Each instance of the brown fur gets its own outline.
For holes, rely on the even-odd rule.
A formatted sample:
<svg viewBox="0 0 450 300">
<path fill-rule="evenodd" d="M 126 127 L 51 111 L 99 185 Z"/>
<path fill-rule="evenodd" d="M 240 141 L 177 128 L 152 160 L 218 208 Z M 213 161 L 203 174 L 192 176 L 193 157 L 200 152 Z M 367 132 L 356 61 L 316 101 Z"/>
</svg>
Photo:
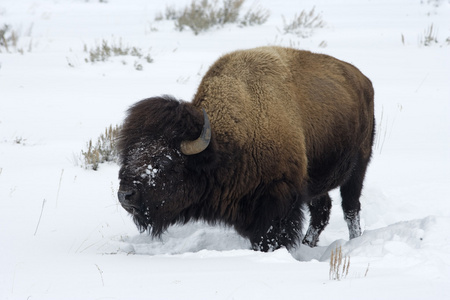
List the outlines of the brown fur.
<svg viewBox="0 0 450 300">
<path fill-rule="evenodd" d="M 339 157 L 346 151 L 353 153 L 362 150 L 366 158 L 370 157 L 374 110 L 373 103 L 373 89 L 370 81 L 353 66 L 329 56 L 279 47 L 263 47 L 244 51 L 233 52 L 222 57 L 213 65 L 204 77 L 193 101 L 193 106 L 205 108 L 211 119 L 213 129 L 221 151 L 228 152 L 235 146 L 243 153 L 245 168 L 239 163 L 228 165 L 224 171 L 225 186 L 240 185 L 243 195 L 254 189 L 261 182 L 266 183 L 282 179 L 290 182 L 300 190 L 309 180 L 323 180 L 323 178 L 309 178 L 307 169 L 310 161 L 326 161 L 330 151 L 338 150 Z M 330 184 L 314 192 L 314 196 L 337 186 L 337 183 Z M 225 174 L 237 174 L 231 178 Z M 229 172 L 233 167 L 238 170 Z M 243 168 L 248 172 L 240 172 Z"/>
<path fill-rule="evenodd" d="M 356 182 L 356 186 L 349 184 L 349 200 L 342 204 L 346 216 L 359 213 L 359 196 L 367 164 L 370 158 L 374 131 L 373 89 L 370 81 L 355 67 L 332 57 L 288 48 L 274 47 L 262 47 L 254 49 L 234 52 L 223 56 L 206 73 L 191 104 L 160 98 L 147 101 L 145 110 L 138 104 L 130 110 L 120 147 L 122 153 L 124 170 L 128 155 L 125 149 L 133 148 L 136 142 L 130 142 L 131 136 L 137 136 L 136 127 L 149 128 L 138 132 L 150 132 L 145 139 L 163 132 L 171 148 L 178 148 L 181 140 L 195 138 L 201 130 L 201 108 L 205 109 L 210 119 L 213 134 L 211 144 L 205 152 L 189 157 L 180 157 L 180 162 L 184 167 L 185 194 L 179 196 L 187 204 L 175 209 L 179 217 L 174 216 L 161 227 L 161 231 L 170 224 L 191 219 L 202 219 L 212 222 L 218 221 L 235 226 L 237 231 L 251 240 L 254 248 L 265 251 L 283 246 L 293 246 L 301 228 L 301 204 L 309 204 L 312 216 L 310 228 L 314 227 L 319 231 L 308 243 L 313 246 L 328 221 L 329 209 L 324 213 L 320 207 L 316 210 L 312 205 L 321 201 L 329 202 L 328 191 L 347 182 Z M 167 103 L 174 108 L 155 108 L 157 103 Z M 144 226 L 156 226 L 151 221 Z M 127 171 L 121 178 L 126 182 Z M 314 214 L 323 214 L 315 219 Z"/>
</svg>

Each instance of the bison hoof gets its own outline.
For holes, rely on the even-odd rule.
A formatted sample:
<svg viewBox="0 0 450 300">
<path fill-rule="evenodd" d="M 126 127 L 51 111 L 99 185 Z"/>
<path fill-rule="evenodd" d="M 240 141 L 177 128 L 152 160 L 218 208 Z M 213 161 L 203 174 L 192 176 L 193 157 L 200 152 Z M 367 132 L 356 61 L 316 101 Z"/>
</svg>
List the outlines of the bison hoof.
<svg viewBox="0 0 450 300">
<path fill-rule="evenodd" d="M 360 218 L 359 213 L 346 213 L 344 217 L 347 223 L 349 232 L 349 238 L 352 239 L 356 238 L 360 236 L 361 236 L 362 232 L 360 224 Z"/>
<path fill-rule="evenodd" d="M 309 226 L 309 227 L 305 236 L 302 242 L 303 244 L 307 245 L 312 248 L 317 246 L 318 240 L 319 240 L 320 230 L 317 228 L 312 227 L 314 226 Z"/>
<path fill-rule="evenodd" d="M 362 235 L 361 230 L 360 228 L 349 232 L 349 238 L 352 239 L 356 238 Z"/>
</svg>

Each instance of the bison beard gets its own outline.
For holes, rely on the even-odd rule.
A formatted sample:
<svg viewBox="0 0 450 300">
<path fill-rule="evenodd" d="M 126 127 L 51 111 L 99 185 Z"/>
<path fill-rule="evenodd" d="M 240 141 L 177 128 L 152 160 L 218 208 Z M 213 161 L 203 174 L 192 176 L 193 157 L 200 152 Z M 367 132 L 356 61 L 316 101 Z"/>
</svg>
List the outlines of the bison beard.
<svg viewBox="0 0 450 300">
<path fill-rule="evenodd" d="M 366 170 L 370 159 L 374 133 L 373 90 L 371 83 L 360 71 L 351 65 L 328 56 L 281 47 L 264 47 L 227 54 L 219 59 L 204 77 L 191 104 L 167 96 L 145 99 L 132 106 L 124 123 L 118 145 L 121 160 L 119 200 L 125 210 L 131 214 L 140 231 L 148 230 L 154 236 L 160 235 L 171 225 L 196 220 L 232 225 L 239 234 L 250 239 L 254 250 L 269 251 L 282 247 L 293 247 L 300 241 L 304 206 L 308 207 L 312 218 L 302 243 L 312 246 L 316 246 L 320 234 L 328 223 L 331 207 L 331 199 L 327 193 L 332 189 L 340 186 L 345 220 L 348 225 L 350 238 L 356 238 L 362 233 L 359 222 L 360 196 Z"/>
</svg>

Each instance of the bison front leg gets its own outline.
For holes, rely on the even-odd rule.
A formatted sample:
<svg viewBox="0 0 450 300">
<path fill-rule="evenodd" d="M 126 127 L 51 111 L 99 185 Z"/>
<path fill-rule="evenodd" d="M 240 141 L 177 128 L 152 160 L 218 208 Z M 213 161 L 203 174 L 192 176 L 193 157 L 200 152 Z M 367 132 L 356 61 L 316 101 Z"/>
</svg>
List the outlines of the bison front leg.
<svg viewBox="0 0 450 300">
<path fill-rule="evenodd" d="M 302 221 L 303 217 L 301 208 L 300 207 L 300 202 L 295 195 L 291 208 L 278 216 L 276 219 L 268 218 L 261 218 L 252 225 L 254 225 L 249 236 L 252 245 L 252 249 L 254 250 L 266 252 L 273 251 L 282 247 L 290 248 L 295 246 L 300 242 L 299 238 L 302 226 Z M 264 214 L 261 213 L 260 216 Z"/>
<path fill-rule="evenodd" d="M 284 220 L 275 222 L 271 225 L 265 230 L 261 232 L 255 233 L 251 239 L 252 249 L 257 251 L 270 252 L 278 249 L 282 247 L 290 248 L 297 244 L 299 240 L 299 233 L 301 226 L 301 218 L 300 216 L 295 220 Z"/>
<path fill-rule="evenodd" d="M 319 239 L 321 233 L 328 224 L 330 215 L 331 205 L 332 207 L 331 199 L 327 193 L 326 195 L 319 197 L 313 199 L 309 204 L 309 209 L 311 218 L 309 227 L 305 236 L 302 243 L 311 247 L 315 247 Z"/>
<path fill-rule="evenodd" d="M 264 232 L 259 232 L 255 233 L 251 239 L 252 249 L 256 251 L 271 252 L 278 249 L 282 247 L 282 243 L 280 237 L 279 229 L 271 226 Z"/>
</svg>

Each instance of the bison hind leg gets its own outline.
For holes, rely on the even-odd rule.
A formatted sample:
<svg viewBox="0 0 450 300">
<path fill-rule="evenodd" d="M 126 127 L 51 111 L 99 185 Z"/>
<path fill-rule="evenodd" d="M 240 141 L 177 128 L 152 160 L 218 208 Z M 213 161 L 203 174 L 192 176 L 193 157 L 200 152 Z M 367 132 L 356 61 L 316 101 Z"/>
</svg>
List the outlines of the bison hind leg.
<svg viewBox="0 0 450 300">
<path fill-rule="evenodd" d="M 365 159 L 363 155 L 359 153 L 358 159 L 356 163 L 352 173 L 348 180 L 340 187 L 340 189 L 342 200 L 342 206 L 344 214 L 344 218 L 347 223 L 349 231 L 349 238 L 352 239 L 360 236 L 362 233 L 360 225 L 360 217 L 359 213 L 361 208 L 360 199 L 362 189 L 366 171 L 370 158 Z"/>
<path fill-rule="evenodd" d="M 319 239 L 321 233 L 328 224 L 329 221 L 331 208 L 332 204 L 331 199 L 327 193 L 325 195 L 315 198 L 308 204 L 309 209 L 311 217 L 309 226 L 306 234 L 302 242 L 307 245 L 311 247 L 315 247 Z"/>
<path fill-rule="evenodd" d="M 361 236 L 362 233 L 360 223 L 360 219 L 359 212 L 355 212 L 357 213 L 344 213 L 344 218 L 347 223 L 349 231 L 349 238 L 352 239 Z"/>
</svg>

